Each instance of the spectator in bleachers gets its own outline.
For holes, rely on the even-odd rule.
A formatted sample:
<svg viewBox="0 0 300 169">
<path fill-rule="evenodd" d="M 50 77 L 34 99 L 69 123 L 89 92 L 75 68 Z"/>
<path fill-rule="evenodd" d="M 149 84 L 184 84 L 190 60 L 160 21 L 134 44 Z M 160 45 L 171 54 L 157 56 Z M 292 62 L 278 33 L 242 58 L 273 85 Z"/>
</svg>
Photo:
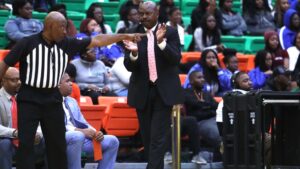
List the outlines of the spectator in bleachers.
<svg viewBox="0 0 300 169">
<path fill-rule="evenodd" d="M 105 135 L 100 131 L 91 126 L 85 119 L 80 110 L 78 103 L 73 98 L 69 97 L 72 89 L 71 85 L 72 83 L 69 78 L 68 74 L 64 74 L 61 79 L 59 90 L 63 98 L 63 107 L 65 114 L 66 135 L 67 151 L 68 169 L 81 169 L 81 153 L 83 152 L 89 157 L 93 157 L 95 153 L 94 152 L 98 155 L 102 153 L 102 159 L 98 161 L 97 169 L 113 169 L 118 151 L 119 143 L 118 139 L 114 136 L 110 135 Z M 93 145 L 101 142 L 101 150 L 95 150 Z M 95 141 L 98 143 L 93 143 Z"/>
<path fill-rule="evenodd" d="M 9 49 L 13 47 L 15 43 L 24 37 L 26 37 L 41 32 L 43 28 L 43 23 L 36 19 L 32 19 L 32 12 L 33 8 L 31 2 L 27 0 L 14 0 L 12 4 L 13 8 L 12 14 L 16 16 L 15 18 L 10 18 L 5 24 L 4 29 L 10 42 L 8 46 L 6 47 Z"/>
<path fill-rule="evenodd" d="M 255 68 L 249 72 L 249 76 L 251 80 L 253 83 L 253 89 L 262 89 L 265 85 L 268 78 L 273 74 L 272 67 L 272 57 L 271 53 L 265 50 L 261 50 L 259 51 L 258 51 L 255 57 Z"/>
<path fill-rule="evenodd" d="M 265 46 L 265 50 L 271 53 L 273 61 L 272 65 L 273 67 L 282 66 L 288 69 L 289 61 L 289 55 L 286 50 L 283 50 L 280 45 L 279 42 L 279 40 L 278 33 L 274 31 L 266 31 L 264 34 Z"/>
<path fill-rule="evenodd" d="M 220 66 L 220 62 L 217 55 L 216 51 L 212 49 L 207 49 L 202 52 L 201 57 L 198 63 L 197 63 L 190 69 L 188 73 L 188 77 L 192 73 L 190 72 L 199 71 L 203 72 L 206 83 L 203 85 L 203 89 L 205 92 L 209 92 L 212 96 L 216 96 L 221 95 L 221 91 L 220 84 L 218 77 L 218 72 L 221 71 Z M 190 88 L 191 86 L 189 79 L 189 78 L 187 78 L 184 84 L 184 88 Z"/>
<path fill-rule="evenodd" d="M 238 72 L 239 72 L 238 67 L 238 60 L 236 55 L 237 51 L 234 49 L 229 48 L 225 48 L 223 52 L 224 57 L 223 59 L 224 65 L 225 63 L 226 68 L 219 71 L 218 73 L 218 77 L 222 91 L 225 92 L 231 90 L 232 90 L 231 79 L 232 76 Z"/>
<path fill-rule="evenodd" d="M 216 19 L 215 19 L 214 15 L 210 14 L 205 14 L 202 19 L 201 27 L 199 27 L 195 30 L 194 35 L 195 46 L 194 49 L 196 51 L 202 51 L 209 48 L 210 49 L 214 49 L 221 52 L 222 51 L 224 47 L 221 43 L 221 33 L 220 29 L 216 23 Z"/>
<path fill-rule="evenodd" d="M 79 105 L 80 103 L 80 97 L 81 95 L 79 86 L 75 82 L 76 74 L 77 76 L 76 68 L 73 64 L 69 63 L 68 64 L 66 70 L 66 72 L 69 76 L 72 83 L 72 94 L 71 92 L 70 97 L 74 98 L 77 102 Z"/>
<path fill-rule="evenodd" d="M 169 18 L 169 20 L 166 24 L 169 26 L 171 26 L 178 31 L 179 39 L 180 39 L 180 43 L 183 48 L 184 44 L 184 37 L 185 31 L 181 24 L 182 20 L 182 15 L 180 9 L 176 7 L 170 9 L 168 14 Z"/>
<path fill-rule="evenodd" d="M 108 46 L 104 46 L 100 48 L 95 48 L 96 55 L 96 59 L 100 59 L 105 65 L 111 67 L 116 59 L 121 56 L 123 56 L 123 52 L 121 48 L 118 46 L 114 44 Z M 91 37 L 101 34 L 101 29 L 99 25 L 96 21 L 96 20 L 91 18 L 87 18 L 82 21 L 80 27 L 80 33 L 79 33 L 75 36 L 78 38 L 87 37 Z M 79 58 L 79 56 L 74 56 L 74 58 Z"/>
<path fill-rule="evenodd" d="M 72 20 L 68 19 L 67 13 L 67 9 L 65 4 L 55 4 L 49 11 L 49 12 L 56 11 L 57 11 L 63 14 L 67 20 L 67 36 L 74 37 L 76 36 L 77 32 L 77 30 Z"/>
<path fill-rule="evenodd" d="M 222 27 L 221 27 L 223 34 L 228 35 L 241 36 L 245 34 L 243 33 L 247 31 L 247 26 L 242 16 L 238 13 L 232 10 L 232 4 L 233 4 L 232 0 L 220 0 L 219 5 L 222 15 Z"/>
<path fill-rule="evenodd" d="M 56 4 L 56 0 L 33 0 L 31 1 L 33 4 L 34 10 L 40 12 L 48 12 L 48 8 L 50 7 L 50 8 L 54 6 Z"/>
<path fill-rule="evenodd" d="M 198 124 L 198 128 L 199 134 L 202 140 L 204 140 L 207 145 L 211 146 L 215 149 L 218 150 L 221 142 L 221 138 L 218 129 L 216 121 L 216 111 L 218 103 L 214 99 L 210 93 L 203 90 L 205 83 L 205 78 L 202 72 L 195 70 L 189 75 L 189 79 L 192 87 L 185 90 L 185 100 L 184 104 L 186 108 L 186 112 L 188 116 L 192 116 L 197 118 Z"/>
<path fill-rule="evenodd" d="M 193 34 L 196 29 L 197 28 L 201 26 L 202 20 L 205 14 L 212 14 L 216 20 L 216 24 L 218 28 L 222 27 L 222 15 L 219 9 L 217 9 L 216 4 L 216 0 L 199 0 L 199 4 L 198 5 L 193 11 L 191 17 L 191 26 L 192 30 L 189 33 Z"/>
<path fill-rule="evenodd" d="M 111 34 L 113 33 L 111 27 L 107 24 L 105 24 L 104 15 L 104 14 L 102 10 L 102 9 L 99 4 L 95 2 L 96 3 L 92 3 L 86 12 L 86 18 L 91 18 L 96 20 L 96 21 L 99 25 L 101 29 L 100 30 L 101 33 L 104 34 Z"/>
<path fill-rule="evenodd" d="M 114 32 L 119 32 L 120 29 L 125 29 L 120 31 L 122 32 L 119 33 L 124 32 L 128 29 L 129 29 L 134 26 L 138 24 L 139 22 L 139 17 L 138 12 L 136 8 L 130 8 L 126 10 L 126 14 L 125 12 L 126 17 L 124 17 L 124 20 L 122 20 L 118 21 L 117 25 L 116 26 L 116 31 Z"/>
<path fill-rule="evenodd" d="M 128 10 L 128 9 L 133 8 L 134 8 L 138 10 L 140 2 L 144 1 L 142 0 L 126 0 L 128 1 L 124 2 L 120 8 L 119 12 L 120 18 L 120 20 L 126 20 L 127 15 L 126 14 Z"/>
<path fill-rule="evenodd" d="M 234 74 L 231 79 L 231 83 L 233 90 L 231 91 L 241 94 L 245 94 L 252 89 L 252 82 L 249 76 L 246 72 L 239 72 L 235 74 Z M 223 109 L 224 103 L 222 99 L 218 105 L 216 112 L 216 120 L 218 127 L 219 130 L 222 136 L 224 135 L 222 134 L 223 128 Z"/>
<path fill-rule="evenodd" d="M 15 157 L 18 146 L 18 139 L 17 116 L 17 107 L 16 96 L 21 84 L 19 77 L 19 71 L 15 68 L 9 68 L 6 72 L 3 78 L 2 83 L 2 87 L 0 90 L 0 169 L 12 169 L 13 157 Z M 42 139 L 42 133 L 39 127 L 35 136 L 35 142 L 34 146 L 34 150 L 36 157 L 42 157 L 45 155 L 44 150 L 44 143 Z"/>
<path fill-rule="evenodd" d="M 167 23 L 165 22 L 169 21 L 168 15 L 170 11 L 170 9 L 171 9 L 175 7 L 174 2 L 173 0 L 160 0 L 159 3 L 158 7 L 159 11 L 159 16 L 158 21 L 161 23 Z"/>
<path fill-rule="evenodd" d="M 287 49 L 292 46 L 293 42 L 294 38 L 295 40 L 296 32 L 299 30 L 300 26 L 300 18 L 296 10 L 292 9 L 288 9 L 284 15 L 284 25 L 279 31 L 279 39 L 282 49 Z"/>
<path fill-rule="evenodd" d="M 243 12 L 243 16 L 245 21 L 247 25 L 247 32 L 251 35 L 263 35 L 265 31 L 270 30 L 275 30 L 274 19 L 274 18 L 271 13 L 271 10 L 268 4 L 268 1 L 266 0 L 252 0 L 250 1 L 249 2 L 249 6 L 246 7 Z"/>
<path fill-rule="evenodd" d="M 111 90 L 108 85 L 108 72 L 103 62 L 96 60 L 95 48 L 91 48 L 80 55 L 80 58 L 72 61 L 71 62 L 76 68 L 77 76 L 76 74 L 75 82 L 79 85 L 81 92 L 81 94 L 85 96 L 89 96 L 92 98 L 93 104 L 98 104 L 98 97 L 103 95 L 108 96 L 115 96 L 115 94 L 111 92 Z"/>
<path fill-rule="evenodd" d="M 285 70 L 286 69 L 282 66 L 278 66 L 273 69 L 273 73 L 269 79 L 268 77 L 265 87 L 262 89 L 266 90 L 279 91 L 290 91 L 291 87 L 291 85 L 290 72 Z"/>
<path fill-rule="evenodd" d="M 300 72 L 300 56 L 299 58 L 300 52 L 300 32 L 298 31 L 295 37 L 293 44 L 293 46 L 289 47 L 287 50 L 288 53 L 290 58 L 289 61 L 289 70 L 293 72 L 295 73 L 293 74 L 296 74 Z"/>
<path fill-rule="evenodd" d="M 277 0 L 275 6 L 274 20 L 275 22 L 276 28 L 282 28 L 280 27 L 284 26 L 284 15 L 286 11 L 290 8 L 290 4 L 289 4 L 288 0 Z"/>
<path fill-rule="evenodd" d="M 109 71 L 108 86 L 110 87 L 111 91 L 115 93 L 118 96 L 127 96 L 128 92 L 129 81 L 131 74 L 125 67 L 123 63 L 124 61 L 124 57 L 121 57 L 117 59 L 114 64 Z"/>
</svg>

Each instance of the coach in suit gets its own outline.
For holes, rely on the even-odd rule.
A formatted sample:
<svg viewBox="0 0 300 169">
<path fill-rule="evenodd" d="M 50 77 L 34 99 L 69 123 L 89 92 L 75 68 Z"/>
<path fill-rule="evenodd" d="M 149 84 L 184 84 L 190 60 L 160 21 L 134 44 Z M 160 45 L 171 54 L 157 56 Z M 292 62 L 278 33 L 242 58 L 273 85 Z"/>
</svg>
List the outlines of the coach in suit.
<svg viewBox="0 0 300 169">
<path fill-rule="evenodd" d="M 16 120 L 17 113 L 16 96 L 20 86 L 19 72 L 18 69 L 11 67 L 6 72 L 3 78 L 2 83 L 2 87 L 0 90 L 0 169 L 12 169 L 13 158 L 15 155 L 18 145 L 17 139 L 18 139 L 17 121 Z M 44 158 L 44 144 L 42 140 L 42 134 L 40 130 L 37 130 L 35 138 L 35 145 L 34 149 L 36 160 Z"/>
<path fill-rule="evenodd" d="M 125 41 L 125 46 L 127 49 L 124 62 L 125 66 L 132 74 L 130 80 L 128 95 L 128 104 L 136 108 L 137 112 L 143 141 L 145 148 L 145 155 L 148 162 L 147 169 L 163 169 L 164 165 L 163 160 L 164 154 L 166 150 L 166 136 L 170 129 L 172 106 L 183 102 L 183 95 L 178 74 L 178 65 L 181 59 L 179 38 L 176 30 L 163 24 L 158 24 L 158 11 L 154 2 L 147 1 L 140 4 L 139 8 L 139 12 L 141 24 L 136 27 L 129 30 L 131 32 L 146 33 L 148 37 L 142 37 L 141 40 L 136 43 Z"/>
</svg>

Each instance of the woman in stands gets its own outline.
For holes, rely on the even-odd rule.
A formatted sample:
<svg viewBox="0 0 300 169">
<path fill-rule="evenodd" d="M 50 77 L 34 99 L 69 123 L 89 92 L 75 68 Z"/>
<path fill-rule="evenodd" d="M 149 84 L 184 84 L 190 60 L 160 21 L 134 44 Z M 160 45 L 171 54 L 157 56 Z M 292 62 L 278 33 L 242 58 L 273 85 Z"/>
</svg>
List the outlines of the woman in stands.
<svg viewBox="0 0 300 169">
<path fill-rule="evenodd" d="M 13 0 L 12 5 L 13 9 L 12 14 L 16 16 L 15 18 L 10 18 L 5 24 L 4 29 L 10 42 L 8 46 L 6 47 L 9 49 L 13 47 L 16 42 L 24 37 L 39 33 L 43 28 L 43 23 L 36 19 L 32 19 L 32 14 L 33 8 L 31 2 L 26 0 Z"/>
<path fill-rule="evenodd" d="M 219 9 L 217 9 L 216 2 L 216 0 L 199 0 L 199 4 L 198 5 L 193 11 L 191 17 L 191 26 L 192 30 L 189 33 L 193 34 L 196 29 L 197 28 L 201 26 L 202 19 L 206 13 L 214 15 L 214 18 L 215 16 L 217 26 L 220 28 L 222 24 L 222 17 L 221 13 Z"/>
<path fill-rule="evenodd" d="M 268 0 L 252 0 L 248 1 L 248 7 L 247 5 L 244 9 L 243 7 L 243 16 L 247 25 L 247 29 L 249 34 L 252 35 L 263 35 L 266 30 L 275 30 L 274 19 L 274 18 L 271 13 L 271 10 L 268 4 Z"/>
<path fill-rule="evenodd" d="M 282 66 L 287 69 L 288 69 L 289 59 L 289 55 L 285 49 L 284 51 L 281 47 L 279 43 L 279 40 L 278 33 L 274 31 L 266 31 L 264 34 L 265 46 L 265 50 L 271 53 L 273 61 L 273 63 L 272 65 L 274 68 L 278 66 Z"/>
<path fill-rule="evenodd" d="M 202 52 L 201 57 L 198 63 L 195 64 L 189 71 L 187 76 L 189 76 L 191 72 L 195 71 L 199 71 L 203 72 L 204 78 L 206 82 L 204 85 L 203 90 L 210 93 L 213 96 L 218 96 L 222 95 L 222 91 L 220 85 L 220 83 L 218 77 L 218 72 L 221 71 L 220 66 L 220 62 L 218 58 L 217 53 L 212 49 L 207 49 Z M 187 78 L 184 84 L 184 88 L 189 88 L 192 86 L 191 85 L 188 78 Z"/>
<path fill-rule="evenodd" d="M 255 68 L 249 72 L 249 76 L 251 80 L 253 83 L 253 89 L 262 89 L 265 85 L 268 78 L 273 74 L 272 67 L 272 57 L 271 53 L 265 50 L 261 50 L 257 52 L 255 59 Z"/>
<path fill-rule="evenodd" d="M 123 52 L 121 49 L 121 48 L 114 44 L 113 44 L 108 47 L 106 46 L 99 48 L 95 48 L 96 56 L 96 58 L 101 60 L 106 66 L 111 67 L 116 59 L 122 56 L 123 56 Z M 77 34 L 76 37 L 79 38 L 90 36 L 95 36 L 99 34 L 101 34 L 101 28 L 95 19 L 89 18 L 82 20 L 80 27 L 80 33 Z M 79 56 L 74 56 L 74 58 L 79 58 Z"/>
<path fill-rule="evenodd" d="M 123 33 L 128 29 L 132 27 L 133 27 L 139 23 L 139 19 L 138 10 L 135 8 L 130 8 L 125 11 L 126 18 L 125 16 L 124 19 L 119 21 L 118 22 L 116 26 L 116 30 L 115 32 Z"/>
<path fill-rule="evenodd" d="M 279 38 L 282 49 L 287 49 L 292 46 L 293 46 L 293 41 L 295 38 L 296 34 L 300 27 L 300 18 L 296 10 L 292 9 L 288 9 L 284 15 L 284 25 L 279 31 Z"/>
<path fill-rule="evenodd" d="M 222 15 L 222 32 L 227 35 L 242 36 L 247 30 L 247 26 L 242 16 L 238 13 L 232 10 L 232 4 L 233 4 L 232 0 L 220 0 L 219 5 Z"/>
<path fill-rule="evenodd" d="M 282 28 L 280 27 L 284 26 L 284 15 L 286 11 L 290 8 L 290 5 L 288 0 L 277 0 L 275 6 L 274 20 L 275 22 L 276 28 Z"/>
<path fill-rule="evenodd" d="M 231 79 L 231 77 L 235 74 L 239 72 L 238 67 L 238 59 L 236 55 L 237 51 L 234 49 L 226 48 L 225 50 L 224 48 L 223 54 L 224 56 L 223 61 L 226 67 L 226 68 L 218 72 L 218 78 L 220 82 L 220 86 L 221 86 L 223 92 L 229 91 L 232 90 Z"/>
<path fill-rule="evenodd" d="M 105 21 L 103 15 L 104 15 L 102 9 L 98 3 L 92 3 L 86 12 L 86 17 L 89 18 L 95 19 L 96 21 L 99 25 L 101 29 L 100 30 L 101 33 L 104 34 L 112 34 L 112 30 L 110 26 L 107 24 L 105 24 Z"/>
<path fill-rule="evenodd" d="M 183 48 L 184 44 L 184 36 L 185 32 L 184 29 L 181 24 L 182 22 L 182 15 L 180 9 L 176 7 L 170 9 L 168 14 L 169 18 L 169 21 L 166 23 L 167 25 L 172 27 L 177 30 L 179 35 L 180 43 Z"/>
<path fill-rule="evenodd" d="M 81 54 L 79 59 L 76 59 L 70 62 L 76 67 L 76 73 L 75 82 L 79 85 L 80 89 L 82 95 L 86 96 L 90 96 L 92 98 L 93 104 L 98 104 L 98 97 L 102 95 L 109 96 L 115 96 L 115 94 L 111 92 L 111 89 L 107 86 L 108 82 L 108 73 L 106 68 L 103 62 L 96 60 L 95 48 L 93 48 L 88 50 Z"/>
<path fill-rule="evenodd" d="M 170 11 L 170 9 L 174 8 L 175 7 L 174 2 L 173 0 L 160 0 L 158 8 L 159 8 L 159 16 L 158 21 L 161 23 L 165 23 L 169 20 L 168 15 Z"/>
<path fill-rule="evenodd" d="M 214 49 L 218 51 L 222 51 L 224 47 L 221 43 L 221 34 L 220 29 L 216 23 L 216 19 L 215 19 L 214 15 L 210 14 L 205 14 L 202 21 L 201 26 L 196 29 L 194 33 L 195 49 L 197 51 L 202 51 L 209 48 L 210 49 Z"/>
</svg>

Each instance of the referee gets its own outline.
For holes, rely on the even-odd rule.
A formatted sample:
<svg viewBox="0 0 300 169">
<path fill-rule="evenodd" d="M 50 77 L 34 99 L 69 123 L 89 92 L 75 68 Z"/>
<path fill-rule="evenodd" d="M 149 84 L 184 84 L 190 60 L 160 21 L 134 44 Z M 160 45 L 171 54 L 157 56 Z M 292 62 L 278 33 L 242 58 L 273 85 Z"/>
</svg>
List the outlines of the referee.
<svg viewBox="0 0 300 169">
<path fill-rule="evenodd" d="M 14 137 L 19 138 L 19 147 L 17 153 L 17 169 L 34 169 L 34 137 L 39 121 L 41 125 L 44 136 L 49 169 L 67 169 L 66 144 L 65 135 L 64 112 L 62 106 L 62 97 L 58 89 L 59 82 L 66 68 L 69 58 L 77 53 L 89 48 L 100 46 L 105 46 L 123 40 L 136 40 L 140 39 L 140 34 L 122 34 L 110 35 L 102 34 L 92 38 L 78 39 L 66 37 L 66 30 L 67 22 L 64 16 L 57 12 L 51 12 L 45 17 L 44 28 L 42 32 L 22 39 L 15 46 L 0 64 L 0 80 L 10 65 L 13 66 L 18 62 L 20 63 L 20 79 L 22 84 L 17 97 L 18 107 L 18 130 L 14 130 Z"/>
</svg>

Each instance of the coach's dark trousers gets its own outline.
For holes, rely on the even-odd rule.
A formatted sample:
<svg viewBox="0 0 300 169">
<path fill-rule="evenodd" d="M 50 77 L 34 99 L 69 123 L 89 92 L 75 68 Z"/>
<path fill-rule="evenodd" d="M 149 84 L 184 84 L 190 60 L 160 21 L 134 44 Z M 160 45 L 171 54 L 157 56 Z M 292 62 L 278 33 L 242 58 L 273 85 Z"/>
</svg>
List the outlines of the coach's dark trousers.
<svg viewBox="0 0 300 169">
<path fill-rule="evenodd" d="M 164 104 L 159 94 L 155 85 L 151 85 L 149 90 L 149 94 L 146 105 L 144 109 L 137 109 L 137 111 L 140 127 L 141 132 L 145 150 L 145 156 L 148 162 L 147 169 L 164 169 L 164 162 L 163 158 L 167 147 L 167 136 L 170 131 L 172 106 L 168 106 Z"/>
</svg>

